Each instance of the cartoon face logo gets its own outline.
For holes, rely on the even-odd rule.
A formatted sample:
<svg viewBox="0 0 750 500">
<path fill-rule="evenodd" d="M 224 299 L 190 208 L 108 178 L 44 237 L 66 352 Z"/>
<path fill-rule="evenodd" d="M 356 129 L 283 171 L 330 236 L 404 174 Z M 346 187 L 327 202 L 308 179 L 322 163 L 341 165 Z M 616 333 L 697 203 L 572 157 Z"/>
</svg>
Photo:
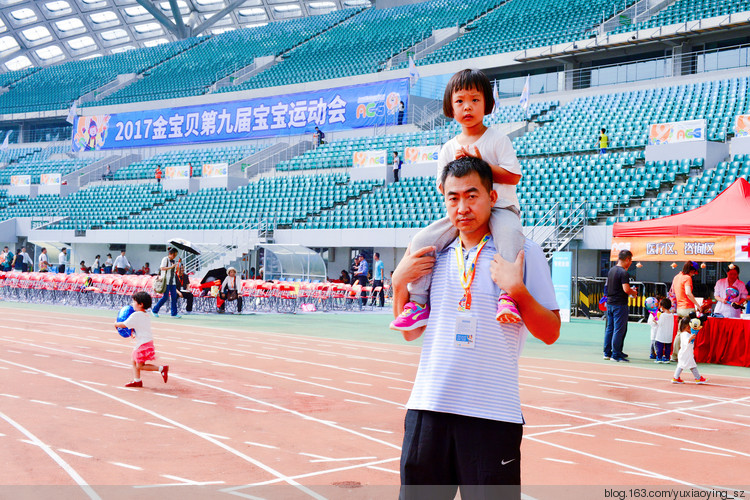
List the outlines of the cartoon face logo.
<svg viewBox="0 0 750 500">
<path fill-rule="evenodd" d="M 395 92 L 390 92 L 386 98 L 386 104 L 388 111 L 392 111 L 397 108 L 401 101 L 399 93 Z"/>
</svg>

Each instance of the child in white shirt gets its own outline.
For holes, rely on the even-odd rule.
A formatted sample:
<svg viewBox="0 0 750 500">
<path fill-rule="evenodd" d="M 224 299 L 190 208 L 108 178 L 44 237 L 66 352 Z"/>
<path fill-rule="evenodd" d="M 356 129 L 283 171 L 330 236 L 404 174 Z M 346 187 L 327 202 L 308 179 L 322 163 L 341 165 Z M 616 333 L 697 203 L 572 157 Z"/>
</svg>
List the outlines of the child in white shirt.
<svg viewBox="0 0 750 500">
<path fill-rule="evenodd" d="M 140 371 L 158 371 L 166 384 L 168 377 L 169 365 L 157 365 L 146 363 L 156 358 L 151 327 L 151 320 L 146 311 L 152 306 L 152 298 L 148 293 L 141 291 L 132 295 L 132 306 L 135 311 L 123 322 L 115 322 L 115 328 L 128 328 L 133 332 L 131 336 L 135 338 L 137 344 L 132 354 L 132 364 L 134 376 L 133 381 L 125 385 L 125 387 L 143 387 Z"/>
<path fill-rule="evenodd" d="M 679 377 L 684 369 L 690 369 L 695 378 L 695 384 L 706 384 L 707 380 L 699 372 L 694 357 L 694 341 L 702 325 L 700 318 L 691 315 L 680 319 L 679 328 L 679 332 L 681 345 L 678 354 L 678 365 L 676 370 L 672 379 L 672 384 L 681 384 L 685 382 Z M 697 322 L 698 329 L 694 327 L 693 322 Z"/>
<path fill-rule="evenodd" d="M 670 361 L 675 315 L 670 312 L 672 304 L 668 298 L 665 298 L 660 301 L 659 307 L 658 318 L 654 318 L 653 314 L 649 316 L 648 322 L 651 326 L 652 330 L 652 339 L 656 356 L 655 363 L 669 363 Z"/>
</svg>

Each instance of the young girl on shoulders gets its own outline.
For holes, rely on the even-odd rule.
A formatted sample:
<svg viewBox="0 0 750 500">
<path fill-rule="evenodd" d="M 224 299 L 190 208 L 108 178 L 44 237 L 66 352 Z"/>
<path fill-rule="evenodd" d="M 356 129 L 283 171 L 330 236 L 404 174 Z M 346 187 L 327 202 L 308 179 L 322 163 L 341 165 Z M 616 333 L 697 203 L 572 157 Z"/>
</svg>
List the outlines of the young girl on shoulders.
<svg viewBox="0 0 750 500">
<path fill-rule="evenodd" d="M 467 69 L 453 75 L 446 87 L 443 103 L 443 111 L 446 117 L 454 119 L 461 125 L 461 133 L 446 143 L 441 149 L 438 160 L 438 188 L 442 193 L 442 187 L 439 183 L 443 168 L 453 160 L 468 156 L 479 157 L 491 165 L 493 176 L 493 189 L 498 193 L 498 199 L 492 210 L 490 229 L 497 252 L 507 261 L 514 262 L 525 241 L 520 220 L 520 208 L 515 187 L 521 179 L 521 167 L 509 138 L 497 130 L 484 126 L 483 117 L 491 114 L 495 104 L 490 80 L 481 71 Z M 409 300 L 400 316 L 391 323 L 391 330 L 409 331 L 426 325 L 429 317 L 429 307 L 428 303 L 431 275 L 429 274 L 408 285 Z M 446 217 L 431 224 L 417 233 L 412 240 L 409 249 L 414 250 L 434 246 L 438 254 L 457 238 L 458 232 Z M 496 320 L 506 323 L 515 323 L 521 320 L 515 301 L 502 290 L 498 299 Z"/>
</svg>

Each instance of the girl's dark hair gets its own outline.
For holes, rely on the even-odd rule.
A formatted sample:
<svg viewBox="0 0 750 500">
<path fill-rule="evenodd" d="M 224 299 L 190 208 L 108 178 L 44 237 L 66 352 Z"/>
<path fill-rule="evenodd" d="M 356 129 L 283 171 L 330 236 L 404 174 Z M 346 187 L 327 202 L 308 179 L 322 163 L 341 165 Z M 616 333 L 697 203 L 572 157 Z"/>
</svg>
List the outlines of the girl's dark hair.
<svg viewBox="0 0 750 500">
<path fill-rule="evenodd" d="M 670 310 L 672 306 L 671 300 L 667 298 L 663 298 L 662 300 L 661 298 L 660 305 L 666 310 Z"/>
<path fill-rule="evenodd" d="M 150 295 L 144 291 L 140 291 L 132 294 L 132 299 L 137 303 L 143 306 L 146 311 L 151 307 L 152 303 L 152 299 Z"/>
<path fill-rule="evenodd" d="M 697 263 L 692 261 L 687 261 L 683 266 L 682 270 L 682 274 L 686 274 L 686 275 L 690 273 L 690 271 L 698 271 L 699 267 Z"/>
<path fill-rule="evenodd" d="M 475 89 L 483 94 L 485 102 L 484 114 L 487 115 L 491 114 L 495 104 L 492 87 L 490 82 L 486 75 L 480 70 L 466 69 L 453 75 L 449 81 L 446 87 L 443 100 L 443 109 L 444 115 L 448 118 L 454 118 L 452 103 L 452 99 L 453 93 L 460 90 Z"/>
</svg>

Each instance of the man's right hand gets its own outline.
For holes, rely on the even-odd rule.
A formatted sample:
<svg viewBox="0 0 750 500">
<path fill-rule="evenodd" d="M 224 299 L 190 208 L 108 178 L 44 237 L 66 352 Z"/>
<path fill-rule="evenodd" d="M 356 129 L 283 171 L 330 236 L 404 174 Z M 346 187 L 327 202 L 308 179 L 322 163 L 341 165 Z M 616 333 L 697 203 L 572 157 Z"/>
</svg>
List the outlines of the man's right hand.
<svg viewBox="0 0 750 500">
<path fill-rule="evenodd" d="M 437 249 L 433 246 L 428 246 L 411 253 L 409 248 L 396 268 L 393 273 L 392 282 L 394 286 L 405 286 L 405 284 L 416 281 L 419 278 L 432 272 L 436 259 L 434 255 L 429 255 Z"/>
</svg>

